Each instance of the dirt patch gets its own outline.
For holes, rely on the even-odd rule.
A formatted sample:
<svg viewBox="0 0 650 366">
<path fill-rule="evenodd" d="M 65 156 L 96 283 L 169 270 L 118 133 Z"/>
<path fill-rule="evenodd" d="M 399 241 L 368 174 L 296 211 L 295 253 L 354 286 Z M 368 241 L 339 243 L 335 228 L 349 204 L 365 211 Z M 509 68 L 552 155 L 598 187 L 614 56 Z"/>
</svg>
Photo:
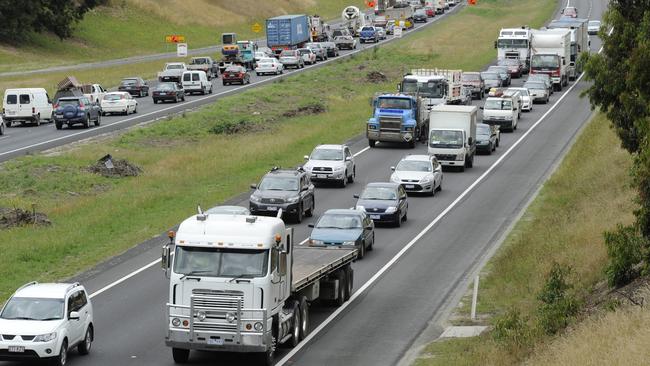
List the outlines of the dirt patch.
<svg viewBox="0 0 650 366">
<path fill-rule="evenodd" d="M 622 287 L 611 289 L 605 280 L 595 286 L 591 293 L 586 299 L 585 310 L 588 315 L 597 312 L 603 308 L 610 308 L 617 307 L 621 305 L 630 305 L 643 306 L 650 303 L 650 276 L 642 276 L 637 278 L 630 283 Z"/>
<path fill-rule="evenodd" d="M 94 164 L 87 168 L 92 173 L 99 174 L 105 177 L 112 178 L 136 176 L 140 175 L 142 173 L 142 169 L 138 166 L 129 162 L 124 159 L 115 159 L 109 154 L 100 159 Z"/>
<path fill-rule="evenodd" d="M 247 119 L 241 119 L 237 121 L 223 121 L 213 126 L 210 130 L 213 134 L 223 134 L 228 135 L 244 133 L 257 132 L 263 131 L 268 129 L 268 126 L 261 122 L 252 121 Z"/>
<path fill-rule="evenodd" d="M 327 107 L 323 104 L 319 102 L 314 102 L 316 103 L 311 103 L 304 106 L 299 107 L 296 109 L 290 110 L 283 113 L 282 116 L 288 118 L 307 115 L 314 115 L 323 113 L 327 111 Z"/>
<path fill-rule="evenodd" d="M 376 71 L 371 71 L 367 73 L 366 78 L 367 81 L 373 83 L 380 83 L 385 82 L 388 80 L 387 76 L 383 73 Z"/>
<path fill-rule="evenodd" d="M 51 222 L 45 213 L 24 210 L 20 208 L 10 208 L 0 207 L 0 229 L 6 229 L 30 225 L 39 226 L 50 226 Z"/>
</svg>

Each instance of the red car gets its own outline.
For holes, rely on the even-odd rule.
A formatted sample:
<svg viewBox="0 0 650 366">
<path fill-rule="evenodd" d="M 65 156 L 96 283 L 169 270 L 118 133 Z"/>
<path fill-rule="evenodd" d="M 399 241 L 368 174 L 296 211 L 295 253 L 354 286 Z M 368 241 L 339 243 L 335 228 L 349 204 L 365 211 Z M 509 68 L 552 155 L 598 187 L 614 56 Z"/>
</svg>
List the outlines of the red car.
<svg viewBox="0 0 650 366">
<path fill-rule="evenodd" d="M 247 69 L 245 67 L 238 65 L 233 65 L 226 68 L 223 73 L 222 76 L 223 81 L 223 85 L 229 85 L 233 83 L 246 84 L 250 84 L 250 76 Z"/>
<path fill-rule="evenodd" d="M 436 13 L 434 8 L 432 7 L 424 7 L 425 11 L 428 17 L 434 17 Z"/>
</svg>

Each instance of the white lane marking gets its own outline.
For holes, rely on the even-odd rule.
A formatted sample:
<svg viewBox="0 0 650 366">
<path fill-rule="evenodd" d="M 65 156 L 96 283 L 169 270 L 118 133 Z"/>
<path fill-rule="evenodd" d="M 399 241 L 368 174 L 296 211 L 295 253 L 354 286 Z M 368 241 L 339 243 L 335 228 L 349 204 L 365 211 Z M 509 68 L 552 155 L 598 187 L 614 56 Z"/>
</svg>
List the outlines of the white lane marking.
<svg viewBox="0 0 650 366">
<path fill-rule="evenodd" d="M 140 268 L 121 278 L 116 281 L 111 283 L 89 295 L 91 299 L 112 288 L 120 284 L 142 272 L 156 265 L 161 263 L 161 259 L 156 259 L 156 260 Z"/>
<path fill-rule="evenodd" d="M 554 104 L 547 112 L 543 115 L 496 161 L 432 221 L 405 246 L 388 262 L 353 294 L 350 299 L 332 313 L 315 329 L 301 342 L 276 364 L 276 366 L 281 366 L 285 364 L 341 313 L 347 309 L 354 301 L 365 292 L 412 247 L 455 207 L 507 157 L 519 146 L 538 125 L 542 123 L 547 116 L 556 109 L 556 108 L 568 94 L 572 91 L 582 78 L 583 73 L 575 82 Z"/>
<path fill-rule="evenodd" d="M 394 40 L 399 38 L 391 37 L 377 43 L 343 54 L 336 58 L 330 58 L 315 65 L 309 66 L 302 70 L 298 69 L 289 71 L 283 75 L 278 75 L 256 81 L 247 85 L 244 85 L 217 93 L 190 100 L 182 104 L 182 106 L 206 100 L 212 98 L 217 98 L 225 94 L 232 93 L 239 90 L 255 87 L 259 84 L 268 82 L 289 75 L 310 69 L 311 68 L 344 58 Z M 27 150 L 59 141 L 86 134 L 90 134 L 96 131 L 105 129 L 141 118 L 149 116 L 174 109 L 180 107 L 177 105 L 142 114 L 111 123 L 112 124 L 106 124 L 83 131 L 36 143 L 11 150 L 0 153 L 0 157 L 18 152 Z M 413 29 L 414 31 L 435 23 L 435 20 Z M 184 110 L 182 108 L 178 110 L 180 112 Z"/>
<path fill-rule="evenodd" d="M 358 152 L 352 155 L 355 157 L 356 157 L 369 150 L 371 148 L 368 146 Z"/>
</svg>

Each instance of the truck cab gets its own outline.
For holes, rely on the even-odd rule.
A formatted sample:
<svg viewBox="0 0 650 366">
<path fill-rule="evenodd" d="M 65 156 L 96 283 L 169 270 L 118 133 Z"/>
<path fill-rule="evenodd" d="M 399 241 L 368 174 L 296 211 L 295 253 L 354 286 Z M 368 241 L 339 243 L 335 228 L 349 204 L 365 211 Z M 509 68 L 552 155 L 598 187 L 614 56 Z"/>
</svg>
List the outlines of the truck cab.
<svg viewBox="0 0 650 366">
<path fill-rule="evenodd" d="M 426 126 L 427 118 L 426 107 L 420 104 L 418 100 L 415 96 L 404 94 L 384 94 L 378 96 L 373 99 L 373 116 L 368 120 L 367 127 L 367 136 L 370 147 L 374 147 L 377 141 L 382 141 L 401 142 L 408 143 L 411 148 L 415 147 L 415 139 L 426 139 Z"/>
<path fill-rule="evenodd" d="M 255 65 L 255 53 L 258 49 L 257 44 L 253 41 L 236 41 L 240 51 L 240 56 L 246 67 L 250 70 L 254 69 Z"/>
<path fill-rule="evenodd" d="M 442 165 L 448 167 L 457 167 L 462 171 L 473 166 L 474 157 L 476 152 L 476 134 L 477 106 L 469 106 L 438 105 L 431 110 L 429 120 L 429 140 L 428 153 L 435 156 Z"/>
</svg>

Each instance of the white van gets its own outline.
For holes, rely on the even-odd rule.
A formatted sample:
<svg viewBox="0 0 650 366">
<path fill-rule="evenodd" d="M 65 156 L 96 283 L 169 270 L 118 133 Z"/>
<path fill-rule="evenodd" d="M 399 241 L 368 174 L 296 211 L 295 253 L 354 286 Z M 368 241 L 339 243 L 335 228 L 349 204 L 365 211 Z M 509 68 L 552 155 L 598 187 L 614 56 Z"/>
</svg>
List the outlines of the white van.
<svg viewBox="0 0 650 366">
<path fill-rule="evenodd" d="M 53 107 L 49 96 L 44 88 L 23 88 L 19 89 L 6 89 L 3 101 L 3 111 L 2 115 L 7 126 L 10 127 L 12 123 L 17 122 L 23 123 L 28 122 L 38 125 L 44 120 L 52 122 Z"/>
<path fill-rule="evenodd" d="M 186 94 L 197 93 L 203 94 L 212 93 L 212 83 L 208 81 L 206 73 L 203 71 L 187 71 L 182 74 L 182 86 L 186 93 Z"/>
</svg>

